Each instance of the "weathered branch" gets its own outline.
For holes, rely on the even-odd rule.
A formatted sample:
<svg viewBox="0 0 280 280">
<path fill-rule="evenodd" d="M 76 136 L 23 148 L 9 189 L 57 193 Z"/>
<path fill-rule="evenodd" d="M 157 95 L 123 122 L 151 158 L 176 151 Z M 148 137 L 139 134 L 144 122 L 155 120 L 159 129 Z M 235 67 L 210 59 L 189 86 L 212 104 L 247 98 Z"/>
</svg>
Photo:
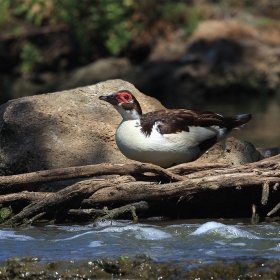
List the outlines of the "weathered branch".
<svg viewBox="0 0 280 280">
<path fill-rule="evenodd" d="M 269 189 L 269 185 L 273 186 L 272 190 L 276 191 L 280 181 L 280 173 L 279 162 L 280 156 L 276 156 L 259 162 L 239 166 L 218 168 L 217 164 L 212 166 L 211 170 L 196 169 L 201 171 L 191 173 L 182 177 L 162 168 L 148 164 L 138 164 L 117 165 L 107 164 L 60 169 L 3 177 L 0 178 L 0 185 L 7 178 L 12 182 L 16 184 L 32 184 L 39 181 L 49 182 L 49 181 L 65 179 L 87 176 L 93 175 L 124 174 L 132 174 L 152 172 L 169 179 L 174 178 L 178 182 L 166 183 L 160 184 L 161 177 L 153 176 L 151 181 L 136 181 L 135 177 L 129 176 L 123 176 L 116 179 L 98 180 L 94 179 L 84 180 L 57 192 L 44 194 L 40 193 L 23 192 L 18 194 L 4 195 L 0 197 L 0 203 L 24 200 L 31 203 L 16 215 L 6 222 L 6 224 L 19 225 L 23 223 L 27 220 L 31 220 L 41 213 L 56 216 L 58 210 L 67 213 L 70 208 L 77 207 L 86 204 L 94 208 L 96 204 L 123 203 L 133 203 L 139 201 L 160 201 L 164 199 L 175 198 L 179 198 L 179 201 L 205 190 L 214 190 L 226 188 L 243 188 L 249 186 L 263 185 L 263 193 L 259 200 L 264 204 L 268 202 Z M 158 182 L 153 179 L 158 177 Z M 133 207 L 129 211 L 134 212 Z M 92 210 L 93 212 L 97 213 L 97 210 Z M 132 214 L 136 217 L 136 213 Z"/>
<path fill-rule="evenodd" d="M 99 190 L 90 197 L 92 203 L 129 202 L 135 200 L 143 200 L 147 201 L 152 200 L 156 200 L 173 197 L 180 197 L 200 192 L 207 189 L 214 190 L 231 187 L 244 187 L 248 186 L 261 185 L 266 181 L 273 183 L 280 183 L 280 171 L 274 172 L 268 171 L 261 174 L 255 174 L 254 172 L 221 174 L 209 176 L 201 176 L 198 178 L 187 178 L 192 176 L 186 176 L 187 181 L 164 184 L 158 184 L 143 182 L 132 182 L 119 186 L 109 187 L 105 189 Z"/>
<path fill-rule="evenodd" d="M 257 213 L 257 207 L 254 203 L 252 206 L 252 212 L 251 223 L 253 224 L 257 224 L 259 221 L 259 215 Z"/>
<path fill-rule="evenodd" d="M 22 227 L 30 225 L 34 222 L 39 219 L 46 214 L 44 213 L 46 212 L 41 212 L 43 213 L 40 213 L 29 219 L 24 220 L 21 225 Z"/>
<path fill-rule="evenodd" d="M 277 191 L 277 189 L 279 185 L 279 183 L 275 183 L 277 184 L 274 184 L 273 189 L 273 191 Z"/>
<path fill-rule="evenodd" d="M 267 212 L 267 216 L 270 216 L 275 213 L 280 209 L 280 203 L 278 203 L 268 214 Z"/>
<path fill-rule="evenodd" d="M 114 219 L 130 211 L 133 218 L 133 221 L 136 222 L 138 221 L 138 216 L 136 215 L 136 211 L 142 212 L 148 210 L 149 206 L 147 202 L 143 201 L 141 201 L 139 202 L 130 204 L 117 208 L 111 210 L 105 215 L 96 219 L 96 221 L 106 220 L 111 219 L 109 220 Z"/>
<path fill-rule="evenodd" d="M 266 169 L 275 170 L 279 169 L 280 154 L 279 155 L 257 162 L 240 166 L 228 167 L 228 165 L 218 164 L 206 164 L 189 163 L 166 169 L 160 167 L 155 165 L 142 163 L 120 164 L 102 164 L 63 168 L 15 175 L 0 177 L 0 191 L 13 191 L 21 187 L 57 181 L 79 178 L 85 178 L 103 175 L 120 175 L 135 174 L 151 172 L 174 181 L 182 181 L 186 180 L 186 177 L 175 174 L 179 172 L 191 175 L 192 176 L 188 178 L 192 178 L 211 175 L 213 172 L 217 174 L 230 173 L 245 172 L 250 170 L 256 173 L 261 172 Z"/>
<path fill-rule="evenodd" d="M 102 220 L 114 219 L 128 212 L 131 212 L 134 221 L 137 221 L 138 219 L 136 212 L 140 211 L 141 212 L 146 211 L 149 207 L 148 203 L 143 201 L 133 203 L 117 208 L 111 210 L 97 209 L 70 209 L 68 213 L 75 216 L 80 216 L 85 217 L 90 221 L 97 221 L 95 222 Z"/>
<path fill-rule="evenodd" d="M 264 182 L 262 192 L 262 196 L 261 203 L 264 205 L 266 205 L 268 200 L 269 192 L 269 182 L 265 181 L 267 182 Z"/>
<path fill-rule="evenodd" d="M 60 191 L 52 194 L 45 198 L 32 203 L 26 207 L 19 213 L 4 223 L 9 225 L 16 226 L 22 224 L 23 220 L 30 219 L 35 216 L 39 213 L 46 212 L 54 212 L 60 207 L 64 205 L 70 205 L 73 201 L 77 202 L 89 196 L 96 191 L 101 188 L 105 188 L 109 186 L 118 185 L 125 182 L 133 180 L 128 176 L 112 180 L 107 180 L 103 182 L 97 182 L 93 180 L 87 180 L 79 182 Z"/>
<path fill-rule="evenodd" d="M 90 209 L 88 208 L 92 208 L 96 207 L 97 202 L 96 204 L 96 202 L 92 202 L 92 200 L 90 199 L 83 199 L 83 201 L 81 203 L 81 207 L 85 209 L 87 208 Z"/>
<path fill-rule="evenodd" d="M 15 189 L 20 187 L 33 185 L 35 184 L 66 180 L 76 178 L 85 178 L 94 176 L 107 175 L 114 175 L 112 174 L 123 175 L 150 172 L 154 173 L 174 181 L 182 181 L 186 179 L 184 177 L 173 173 L 158 166 L 152 164 L 136 163 L 129 164 L 102 164 L 82 166 L 48 170 L 35 172 L 24 174 L 5 176 L 0 177 L 0 191 L 14 191 Z"/>
<path fill-rule="evenodd" d="M 24 191 L 19 193 L 15 193 L 4 195 L 0 195 L 0 204 L 7 203 L 11 203 L 16 201 L 18 202 L 23 201 L 29 203 L 43 199 L 51 195 L 51 193 L 35 192 L 30 192 Z"/>
<path fill-rule="evenodd" d="M 171 172 L 176 174 L 185 175 L 197 172 L 204 171 L 210 171 L 214 169 L 229 168 L 233 166 L 229 166 L 231 165 L 220 163 L 205 163 L 203 164 L 195 162 L 191 162 L 189 163 L 185 163 L 168 168 L 167 170 Z"/>
</svg>

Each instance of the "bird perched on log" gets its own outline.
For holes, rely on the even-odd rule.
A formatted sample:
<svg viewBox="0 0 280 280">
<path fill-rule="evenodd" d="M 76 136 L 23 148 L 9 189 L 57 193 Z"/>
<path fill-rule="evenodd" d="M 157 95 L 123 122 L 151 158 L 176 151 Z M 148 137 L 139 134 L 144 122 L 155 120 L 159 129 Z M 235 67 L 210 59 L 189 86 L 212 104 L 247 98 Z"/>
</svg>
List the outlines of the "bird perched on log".
<svg viewBox="0 0 280 280">
<path fill-rule="evenodd" d="M 229 132 L 234 129 L 238 129 L 248 122 L 252 118 L 251 114 L 243 114 L 227 117 L 209 111 L 189 109 L 169 109 L 150 112 L 143 114 L 139 103 L 130 91 L 122 90 L 107 96 L 100 96 L 99 99 L 107 102 L 113 105 L 123 118 L 116 131 L 115 137 L 118 148 L 125 156 L 133 160 L 148 163 L 152 163 L 164 167 L 169 167 L 173 165 L 193 161 L 197 159 L 213 145 L 226 137 Z"/>
</svg>

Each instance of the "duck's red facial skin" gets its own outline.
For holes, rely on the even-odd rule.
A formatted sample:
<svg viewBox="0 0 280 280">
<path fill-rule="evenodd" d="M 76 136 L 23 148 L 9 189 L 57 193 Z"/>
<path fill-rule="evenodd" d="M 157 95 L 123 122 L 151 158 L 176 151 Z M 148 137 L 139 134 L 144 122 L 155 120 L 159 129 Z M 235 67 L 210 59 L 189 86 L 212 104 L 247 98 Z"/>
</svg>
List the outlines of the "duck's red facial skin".
<svg viewBox="0 0 280 280">
<path fill-rule="evenodd" d="M 116 95 L 116 99 L 118 103 L 124 103 L 131 102 L 133 99 L 130 93 L 129 93 L 125 91 L 121 92 L 118 92 Z"/>
<path fill-rule="evenodd" d="M 115 106 L 123 108 L 126 111 L 130 111 L 134 110 L 140 115 L 142 115 L 142 111 L 139 103 L 135 98 L 131 92 L 127 90 L 121 90 L 119 91 L 114 93 L 110 95 L 104 96 L 99 96 L 99 99 L 107 102 Z"/>
</svg>

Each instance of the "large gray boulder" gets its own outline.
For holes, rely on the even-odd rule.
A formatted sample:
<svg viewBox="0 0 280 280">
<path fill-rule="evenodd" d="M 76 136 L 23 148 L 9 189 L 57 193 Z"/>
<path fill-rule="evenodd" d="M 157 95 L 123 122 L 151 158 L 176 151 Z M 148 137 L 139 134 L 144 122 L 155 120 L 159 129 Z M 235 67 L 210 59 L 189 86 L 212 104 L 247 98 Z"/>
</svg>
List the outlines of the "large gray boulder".
<svg viewBox="0 0 280 280">
<path fill-rule="evenodd" d="M 218 143 L 211 148 L 203 155 L 197 160 L 197 164 L 206 162 L 213 163 L 221 163 L 234 166 L 239 165 L 243 165 L 249 163 L 255 162 L 263 159 L 264 157 L 251 143 L 246 141 L 242 141 L 234 137 L 228 137 L 226 140 Z"/>
<path fill-rule="evenodd" d="M 131 91 L 141 103 L 144 112 L 163 108 L 160 102 L 139 92 L 133 85 L 122 80 L 109 80 L 91 86 L 65 91 L 20 98 L 8 102 L 0 107 L 0 174 L 5 175 L 36 171 L 40 170 L 108 162 L 124 163 L 129 161 L 119 151 L 115 143 L 115 131 L 121 119 L 116 110 L 108 104 L 99 100 L 97 96 L 109 94 L 121 89 L 126 89 Z"/>
</svg>

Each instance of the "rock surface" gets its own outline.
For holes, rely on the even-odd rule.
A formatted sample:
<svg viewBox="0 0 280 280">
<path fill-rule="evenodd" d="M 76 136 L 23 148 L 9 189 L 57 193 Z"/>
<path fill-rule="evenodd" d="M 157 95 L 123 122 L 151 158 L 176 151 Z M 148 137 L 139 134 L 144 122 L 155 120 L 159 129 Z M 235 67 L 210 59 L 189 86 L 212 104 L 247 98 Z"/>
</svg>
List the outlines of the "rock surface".
<svg viewBox="0 0 280 280">
<path fill-rule="evenodd" d="M 160 102 L 139 92 L 132 84 L 121 80 L 109 80 L 90 86 L 71 90 L 21 98 L 10 101 L 0 107 L 0 175 L 15 174 L 40 170 L 108 162 L 123 163 L 129 161 L 118 151 L 114 137 L 116 128 L 121 120 L 120 116 L 112 106 L 99 100 L 97 96 L 109 94 L 121 89 L 129 89 L 141 103 L 144 112 L 163 108 Z"/>
<path fill-rule="evenodd" d="M 212 162 L 221 163 L 232 165 L 241 165 L 258 161 L 264 158 L 263 156 L 251 143 L 237 139 L 234 137 L 228 137 L 224 144 L 223 142 L 218 143 L 214 146 L 197 160 L 198 163 L 208 162 Z"/>
</svg>

